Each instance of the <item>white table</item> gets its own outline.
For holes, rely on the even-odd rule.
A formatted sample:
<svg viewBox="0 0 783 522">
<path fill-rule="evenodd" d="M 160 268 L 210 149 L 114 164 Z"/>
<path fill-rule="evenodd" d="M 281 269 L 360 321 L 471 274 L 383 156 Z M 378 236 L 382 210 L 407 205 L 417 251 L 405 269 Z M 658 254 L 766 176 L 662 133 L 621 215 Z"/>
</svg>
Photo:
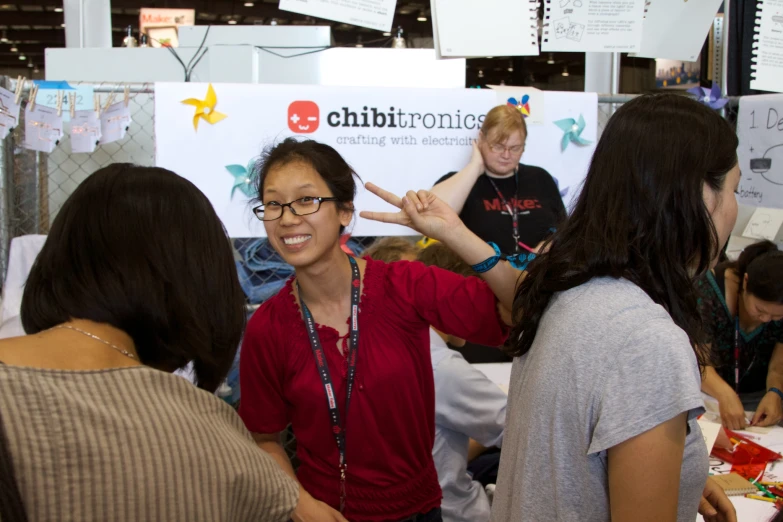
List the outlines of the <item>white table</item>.
<svg viewBox="0 0 783 522">
<path fill-rule="evenodd" d="M 777 511 L 773 504 L 740 496 L 731 498 L 732 502 L 736 508 L 739 522 L 769 522 Z M 488 363 L 472 365 L 507 392 L 511 373 L 511 363 Z M 783 454 L 783 427 L 776 426 L 767 434 L 739 432 L 773 451 Z M 783 460 L 769 465 L 765 476 L 767 480 L 778 480 L 783 481 Z M 728 472 L 731 466 L 711 458 L 711 466 L 715 472 Z M 709 411 L 717 411 L 717 403 L 711 398 L 705 395 L 705 405 Z M 697 516 L 697 522 L 702 522 L 702 516 Z"/>
</svg>

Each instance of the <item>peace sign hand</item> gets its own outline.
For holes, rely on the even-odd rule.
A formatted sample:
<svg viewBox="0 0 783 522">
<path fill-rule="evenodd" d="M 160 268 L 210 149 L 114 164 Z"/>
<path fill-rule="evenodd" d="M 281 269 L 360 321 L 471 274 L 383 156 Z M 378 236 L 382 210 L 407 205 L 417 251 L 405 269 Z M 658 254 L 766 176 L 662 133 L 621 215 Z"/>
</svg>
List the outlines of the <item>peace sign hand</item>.
<svg viewBox="0 0 783 522">
<path fill-rule="evenodd" d="M 421 234 L 446 243 L 448 236 L 452 235 L 464 226 L 462 222 L 452 208 L 431 192 L 424 190 L 407 192 L 405 197 L 400 198 L 394 194 L 368 182 L 365 186 L 367 190 L 401 210 L 397 212 L 382 212 L 364 211 L 360 212 L 360 216 L 367 219 L 406 226 L 412 228 Z"/>
</svg>

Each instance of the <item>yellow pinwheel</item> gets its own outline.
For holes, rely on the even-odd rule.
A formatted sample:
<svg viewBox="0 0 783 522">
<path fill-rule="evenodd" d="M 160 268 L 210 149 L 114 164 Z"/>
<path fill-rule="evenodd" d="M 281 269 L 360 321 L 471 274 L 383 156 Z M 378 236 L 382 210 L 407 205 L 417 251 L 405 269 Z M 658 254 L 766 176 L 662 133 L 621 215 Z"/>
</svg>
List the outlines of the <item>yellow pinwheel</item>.
<svg viewBox="0 0 783 522">
<path fill-rule="evenodd" d="M 211 84 L 210 83 L 204 100 L 190 98 L 182 101 L 181 103 L 191 105 L 197 108 L 193 118 L 194 129 L 198 129 L 199 118 L 211 124 L 214 124 L 226 118 L 226 115 L 215 110 L 217 102 L 217 96 Z"/>
</svg>

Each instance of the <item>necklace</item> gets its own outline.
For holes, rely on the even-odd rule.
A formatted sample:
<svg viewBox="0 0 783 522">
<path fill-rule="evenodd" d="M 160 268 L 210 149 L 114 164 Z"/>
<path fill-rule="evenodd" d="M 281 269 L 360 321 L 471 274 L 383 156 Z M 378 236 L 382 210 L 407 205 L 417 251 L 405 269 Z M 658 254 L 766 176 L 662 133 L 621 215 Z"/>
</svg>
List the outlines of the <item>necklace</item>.
<svg viewBox="0 0 783 522">
<path fill-rule="evenodd" d="M 132 359 L 137 359 L 137 357 L 133 354 L 91 333 L 73 326 L 67 325 L 59 325 L 54 327 L 54 329 L 69 329 L 75 331 L 93 339 L 102 343 L 112 348 L 122 354 Z"/>
</svg>

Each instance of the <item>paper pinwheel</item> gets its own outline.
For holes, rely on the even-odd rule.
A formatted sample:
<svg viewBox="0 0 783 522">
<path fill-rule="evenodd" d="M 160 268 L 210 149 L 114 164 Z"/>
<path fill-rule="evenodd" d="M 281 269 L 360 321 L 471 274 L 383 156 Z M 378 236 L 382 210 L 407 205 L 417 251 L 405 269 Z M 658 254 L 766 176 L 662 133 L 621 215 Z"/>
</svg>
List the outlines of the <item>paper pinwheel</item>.
<svg viewBox="0 0 783 522">
<path fill-rule="evenodd" d="M 711 89 L 709 89 L 702 87 L 695 87 L 687 90 L 687 92 L 694 95 L 698 101 L 716 110 L 722 109 L 728 102 L 727 98 L 721 96 L 720 86 L 714 82 Z"/>
<path fill-rule="evenodd" d="M 513 96 L 507 100 L 507 105 L 508 105 L 520 111 L 525 118 L 530 117 L 529 95 L 523 95 L 518 102 Z"/>
<path fill-rule="evenodd" d="M 555 121 L 554 124 L 564 131 L 564 134 L 561 141 L 561 151 L 565 151 L 569 143 L 574 143 L 577 145 L 584 146 L 593 142 L 580 137 L 586 125 L 583 115 L 580 114 L 578 121 L 572 118 L 568 118 Z"/>
<path fill-rule="evenodd" d="M 225 167 L 234 178 L 234 183 L 231 192 L 231 199 L 233 199 L 234 193 L 238 188 L 246 197 L 251 197 L 255 195 L 254 178 L 253 173 L 253 162 L 251 161 L 246 167 L 236 164 L 228 165 Z"/>
<path fill-rule="evenodd" d="M 196 109 L 193 119 L 194 129 L 198 129 L 199 118 L 211 124 L 217 123 L 227 117 L 225 114 L 215 111 L 217 101 L 217 97 L 211 84 L 210 83 L 204 100 L 199 100 L 194 98 L 190 98 L 182 101 L 181 103 L 194 106 Z"/>
</svg>

